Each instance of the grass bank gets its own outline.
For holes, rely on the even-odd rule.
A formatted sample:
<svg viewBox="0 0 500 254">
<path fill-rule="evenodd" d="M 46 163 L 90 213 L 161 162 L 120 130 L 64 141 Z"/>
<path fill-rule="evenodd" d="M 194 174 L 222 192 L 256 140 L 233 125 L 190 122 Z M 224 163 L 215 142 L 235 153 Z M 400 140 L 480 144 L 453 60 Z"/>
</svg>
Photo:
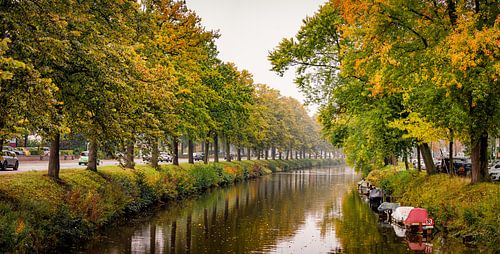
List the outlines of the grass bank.
<svg viewBox="0 0 500 254">
<path fill-rule="evenodd" d="M 115 166 L 100 167 L 98 173 L 80 169 L 63 169 L 60 175 L 61 181 L 53 181 L 42 172 L 32 172 L 0 175 L 0 253 L 16 251 L 21 252 L 39 252 L 90 239 L 100 229 L 127 216 L 131 216 L 151 206 L 160 202 L 180 199 L 201 193 L 212 187 L 222 186 L 276 172 L 336 163 L 331 160 L 307 160 L 280 160 L 228 162 L 201 164 L 162 165 L 159 170 L 146 165 L 142 165 L 133 170 L 125 169 Z"/>
<path fill-rule="evenodd" d="M 375 170 L 368 175 L 367 180 L 385 190 L 404 205 L 426 208 L 435 220 L 438 229 L 446 231 L 453 236 L 475 245 L 486 245 L 500 251 L 500 183 L 488 183 L 470 184 L 470 179 L 458 177 L 452 177 L 446 174 L 437 174 L 428 176 L 425 172 L 419 172 L 415 170 L 406 171 L 393 167 L 388 167 L 381 170 Z"/>
</svg>

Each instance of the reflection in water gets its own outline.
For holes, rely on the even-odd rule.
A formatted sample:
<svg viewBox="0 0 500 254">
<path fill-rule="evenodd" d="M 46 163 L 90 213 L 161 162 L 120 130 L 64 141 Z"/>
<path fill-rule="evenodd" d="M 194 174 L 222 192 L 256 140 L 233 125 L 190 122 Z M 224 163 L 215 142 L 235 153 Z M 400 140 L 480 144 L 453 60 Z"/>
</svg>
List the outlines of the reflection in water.
<svg viewBox="0 0 500 254">
<path fill-rule="evenodd" d="M 334 218 L 336 233 L 342 245 L 344 252 L 349 253 L 407 253 L 406 248 L 394 233 L 391 227 L 383 227 L 379 226 L 379 219 L 374 214 L 368 205 L 362 201 L 357 192 L 352 189 L 343 200 L 341 208 L 342 213 L 340 217 Z"/>
<path fill-rule="evenodd" d="M 376 216 L 355 192 L 349 192 L 359 177 L 348 168 L 337 167 L 328 169 L 316 169 L 277 174 L 223 189 L 216 189 L 198 198 L 170 204 L 155 215 L 136 219 L 126 226 L 110 229 L 102 238 L 74 251 L 84 253 L 265 253 L 407 253 L 409 245 L 395 235 L 391 227 L 381 227 Z"/>
</svg>

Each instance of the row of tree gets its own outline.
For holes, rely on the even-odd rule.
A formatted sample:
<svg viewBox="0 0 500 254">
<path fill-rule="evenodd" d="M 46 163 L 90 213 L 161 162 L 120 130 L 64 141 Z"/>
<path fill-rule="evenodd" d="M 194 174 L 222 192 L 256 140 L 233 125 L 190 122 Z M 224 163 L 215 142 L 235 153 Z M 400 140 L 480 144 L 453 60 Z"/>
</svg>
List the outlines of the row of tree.
<svg viewBox="0 0 500 254">
<path fill-rule="evenodd" d="M 118 0 L 68 0 L 60 1 L 38 0 L 8 0 L 0 2 L 0 143 L 28 130 L 43 136 L 51 142 L 48 174 L 52 177 L 59 178 L 59 147 L 61 135 L 72 133 L 82 134 L 89 142 L 89 170 L 97 170 L 97 150 L 125 151 L 126 166 L 133 168 L 134 146 L 139 142 L 149 144 L 153 152 L 153 164 L 157 166 L 158 144 L 162 141 L 171 143 L 173 154 L 178 155 L 178 144 L 181 136 L 189 139 L 189 153 L 191 163 L 193 142 L 198 141 L 215 143 L 215 160 L 218 161 L 218 137 L 223 136 L 227 145 L 232 144 L 240 149 L 244 147 L 260 150 L 270 150 L 311 152 L 326 145 L 320 141 L 318 124 L 309 117 L 301 104 L 294 99 L 281 96 L 278 92 L 264 85 L 255 85 L 248 71 L 240 71 L 232 64 L 219 61 L 214 41 L 219 35 L 203 27 L 195 13 L 187 8 L 184 1 L 164 0 L 151 1 Z M 174 164 L 179 163 L 175 155 Z"/>
<path fill-rule="evenodd" d="M 291 67 L 296 66 L 296 83 L 308 95 L 308 99 L 321 104 L 321 121 L 325 132 L 333 144 L 343 147 L 349 161 L 365 172 L 399 158 L 407 158 L 412 147 L 416 146 L 422 155 L 428 172 L 433 173 L 435 168 L 428 143 L 434 140 L 449 139 L 451 150 L 453 140 L 458 139 L 469 147 L 472 163 L 472 182 L 487 180 L 488 136 L 498 137 L 500 117 L 499 109 L 500 37 L 499 2 L 487 0 L 384 0 L 376 1 L 361 0 L 330 1 L 322 6 L 314 16 L 307 18 L 295 38 L 284 39 L 269 57 L 275 71 L 281 74 Z"/>
</svg>

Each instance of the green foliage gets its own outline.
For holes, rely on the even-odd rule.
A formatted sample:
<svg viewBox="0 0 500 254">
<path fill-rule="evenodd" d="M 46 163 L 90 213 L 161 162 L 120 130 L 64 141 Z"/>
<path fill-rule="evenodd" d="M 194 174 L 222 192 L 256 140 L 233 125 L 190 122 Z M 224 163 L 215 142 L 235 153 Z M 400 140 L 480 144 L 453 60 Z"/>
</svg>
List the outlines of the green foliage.
<svg viewBox="0 0 500 254">
<path fill-rule="evenodd" d="M 220 175 L 220 166 L 211 166 L 197 165 L 191 168 L 190 173 L 194 181 L 194 185 L 199 193 L 209 188 L 217 186 L 222 179 L 222 175 Z"/>
</svg>

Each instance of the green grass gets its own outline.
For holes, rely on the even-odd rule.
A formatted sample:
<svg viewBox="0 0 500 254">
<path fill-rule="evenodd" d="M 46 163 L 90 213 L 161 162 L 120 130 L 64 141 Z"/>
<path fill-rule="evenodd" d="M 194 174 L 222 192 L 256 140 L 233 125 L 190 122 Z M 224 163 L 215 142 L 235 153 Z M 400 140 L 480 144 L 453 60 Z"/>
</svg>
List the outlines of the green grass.
<svg viewBox="0 0 500 254">
<path fill-rule="evenodd" d="M 472 240 L 472 244 L 483 244 L 500 247 L 500 183 L 486 183 L 470 184 L 470 179 L 455 177 L 444 174 L 437 174 L 428 176 L 425 172 L 419 172 L 415 170 L 405 171 L 395 168 L 384 168 L 386 169 L 373 171 L 368 175 L 367 180 L 384 189 L 404 205 L 426 208 L 435 220 L 438 228 L 447 230 L 454 236 L 459 238 L 466 237 Z"/>
<path fill-rule="evenodd" d="M 75 242 L 90 239 L 97 230 L 121 218 L 135 214 L 161 201 L 181 199 L 205 191 L 210 188 L 227 185 L 279 171 L 336 163 L 331 160 L 270 161 L 242 161 L 201 164 L 162 165 L 159 170 L 146 165 L 137 165 L 135 170 L 121 168 L 117 166 L 103 166 L 96 172 L 79 169 L 63 169 L 60 175 L 61 181 L 55 181 L 46 176 L 44 171 L 0 175 L 0 252 L 39 252 L 71 244 Z"/>
</svg>

